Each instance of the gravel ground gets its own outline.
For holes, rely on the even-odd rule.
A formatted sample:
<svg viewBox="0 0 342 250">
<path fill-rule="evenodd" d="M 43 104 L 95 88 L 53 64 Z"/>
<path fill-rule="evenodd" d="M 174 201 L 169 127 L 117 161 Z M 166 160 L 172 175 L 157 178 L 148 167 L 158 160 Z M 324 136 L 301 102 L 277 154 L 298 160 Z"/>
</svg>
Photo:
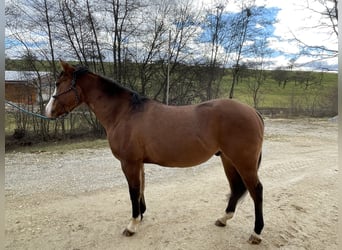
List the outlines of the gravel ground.
<svg viewBox="0 0 342 250">
<path fill-rule="evenodd" d="M 6 177 L 5 182 L 6 192 L 14 196 L 20 196 L 33 194 L 41 192 L 51 191 L 63 194 L 75 194 L 126 185 L 126 180 L 120 166 L 120 162 L 113 156 L 109 148 L 103 148 L 99 149 L 80 149 L 58 153 L 40 152 L 42 153 L 24 153 L 6 154 Z M 194 174 L 208 168 L 213 161 L 217 162 L 218 158 L 215 157 L 207 162 L 195 168 L 178 169 L 172 168 L 162 168 L 159 166 L 151 164 L 145 164 L 145 171 L 146 179 L 151 182 L 160 181 L 164 181 L 165 179 L 181 177 L 183 175 Z"/>
<path fill-rule="evenodd" d="M 129 221 L 131 207 L 126 182 L 118 161 L 113 157 L 109 148 L 102 147 L 97 149 L 80 149 L 55 152 L 5 153 L 6 237 L 6 249 L 180 249 L 252 249 L 246 241 L 253 227 L 254 211 L 251 199 L 248 195 L 238 206 L 238 211 L 227 227 L 223 229 L 215 227 L 213 223 L 222 213 L 226 206 L 226 199 L 229 189 L 218 156 L 197 167 L 184 169 L 166 168 L 148 164 L 145 166 L 147 211 L 145 218 L 134 238 L 125 238 L 120 234 Z M 337 177 L 338 173 L 337 158 L 337 124 L 328 120 L 297 119 L 293 120 L 267 119 L 263 152 L 263 160 L 259 174 L 264 186 L 264 203 L 265 225 L 261 246 L 253 246 L 253 249 L 337 249 Z"/>
</svg>

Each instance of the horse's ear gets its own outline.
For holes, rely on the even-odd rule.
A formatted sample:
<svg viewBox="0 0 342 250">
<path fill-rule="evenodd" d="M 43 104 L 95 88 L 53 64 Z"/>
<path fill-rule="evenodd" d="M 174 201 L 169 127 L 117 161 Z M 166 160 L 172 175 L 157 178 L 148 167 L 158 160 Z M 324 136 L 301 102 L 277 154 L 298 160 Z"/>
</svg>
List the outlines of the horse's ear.
<svg viewBox="0 0 342 250">
<path fill-rule="evenodd" d="M 72 66 L 65 62 L 60 59 L 59 62 L 60 60 L 60 64 L 64 72 L 66 72 L 74 70 L 74 68 Z"/>
</svg>

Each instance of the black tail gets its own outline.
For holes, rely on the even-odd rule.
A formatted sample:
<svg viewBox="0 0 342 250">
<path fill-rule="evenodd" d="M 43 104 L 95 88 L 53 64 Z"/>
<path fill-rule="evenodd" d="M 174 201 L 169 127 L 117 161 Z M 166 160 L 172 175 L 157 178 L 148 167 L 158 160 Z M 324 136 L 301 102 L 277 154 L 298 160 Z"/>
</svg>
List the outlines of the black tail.
<svg viewBox="0 0 342 250">
<path fill-rule="evenodd" d="M 264 119 L 262 115 L 259 111 L 256 110 L 256 112 L 260 119 L 264 127 L 265 123 L 264 125 Z M 259 169 L 262 159 L 262 152 L 260 152 L 258 163 L 258 169 Z"/>
<path fill-rule="evenodd" d="M 258 169 L 259 169 L 262 159 L 262 152 L 260 152 L 258 163 Z"/>
<path fill-rule="evenodd" d="M 264 126 L 264 119 L 261 113 L 257 110 L 255 110 L 256 112 L 263 124 Z"/>
</svg>

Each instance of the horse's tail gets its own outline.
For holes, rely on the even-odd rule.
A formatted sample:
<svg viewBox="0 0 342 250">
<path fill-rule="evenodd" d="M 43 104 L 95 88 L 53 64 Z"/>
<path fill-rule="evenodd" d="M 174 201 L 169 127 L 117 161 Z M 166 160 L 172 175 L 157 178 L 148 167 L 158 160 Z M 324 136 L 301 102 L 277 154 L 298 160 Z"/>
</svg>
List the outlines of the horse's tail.
<svg viewBox="0 0 342 250">
<path fill-rule="evenodd" d="M 256 110 L 256 112 L 260 119 L 262 123 L 262 124 L 264 128 L 265 123 L 264 125 L 264 119 L 262 115 L 259 111 Z M 259 169 L 262 159 L 262 151 L 260 151 L 260 153 L 258 161 L 258 169 Z"/>
<path fill-rule="evenodd" d="M 262 153 L 261 151 L 259 156 L 258 163 L 258 170 L 261 164 L 262 158 Z"/>
<path fill-rule="evenodd" d="M 261 121 L 264 126 L 264 119 L 261 113 L 257 110 L 255 110 Z"/>
</svg>

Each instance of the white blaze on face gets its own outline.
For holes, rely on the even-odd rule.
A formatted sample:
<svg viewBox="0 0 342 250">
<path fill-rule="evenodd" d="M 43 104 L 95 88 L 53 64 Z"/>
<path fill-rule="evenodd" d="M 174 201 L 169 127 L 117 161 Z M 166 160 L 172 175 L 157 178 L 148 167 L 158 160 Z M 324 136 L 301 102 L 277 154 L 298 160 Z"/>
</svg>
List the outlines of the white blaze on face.
<svg viewBox="0 0 342 250">
<path fill-rule="evenodd" d="M 48 117 L 52 117 L 52 109 L 54 100 L 53 96 L 57 94 L 57 92 L 55 88 L 54 92 L 50 98 L 50 99 L 45 109 L 46 115 Z"/>
</svg>

